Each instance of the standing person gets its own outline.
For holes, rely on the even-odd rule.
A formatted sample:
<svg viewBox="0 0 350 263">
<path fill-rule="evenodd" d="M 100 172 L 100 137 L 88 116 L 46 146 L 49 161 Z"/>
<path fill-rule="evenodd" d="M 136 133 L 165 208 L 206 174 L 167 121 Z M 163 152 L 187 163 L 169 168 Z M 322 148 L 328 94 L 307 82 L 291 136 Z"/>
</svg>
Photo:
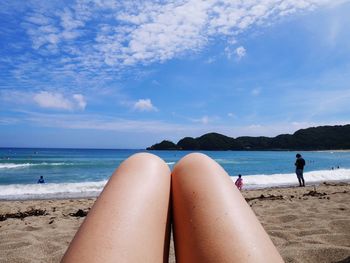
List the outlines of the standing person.
<svg viewBox="0 0 350 263">
<path fill-rule="evenodd" d="M 40 184 L 46 183 L 45 182 L 43 176 L 40 176 L 40 177 L 37 183 Z"/>
<path fill-rule="evenodd" d="M 299 183 L 299 185 L 300 187 L 305 186 L 305 182 L 303 176 L 303 170 L 305 165 L 305 161 L 299 153 L 297 154 L 296 155 L 296 159 L 297 157 L 295 164 L 296 168 L 296 172 L 295 170 Z"/>
<path fill-rule="evenodd" d="M 240 191 L 242 190 L 243 184 L 243 179 L 241 177 L 243 176 L 240 174 L 239 173 L 238 178 L 235 183 L 235 184 Z"/>
</svg>

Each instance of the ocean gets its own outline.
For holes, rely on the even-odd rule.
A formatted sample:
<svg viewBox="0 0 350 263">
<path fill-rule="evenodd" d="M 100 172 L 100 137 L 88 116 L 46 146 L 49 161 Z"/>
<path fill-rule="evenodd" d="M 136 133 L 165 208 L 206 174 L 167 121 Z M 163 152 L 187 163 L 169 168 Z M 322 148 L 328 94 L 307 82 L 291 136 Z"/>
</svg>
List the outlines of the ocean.
<svg viewBox="0 0 350 263">
<path fill-rule="evenodd" d="M 145 150 L 117 150 L 95 149 L 50 149 L 28 148 L 0 148 L 0 199 L 5 200 L 59 198 L 73 198 L 98 196 L 108 179 L 121 162 L 133 154 L 139 152 L 145 152 Z M 235 181 L 237 174 L 242 174 L 245 189 L 281 186 L 297 185 L 297 180 L 294 171 L 294 165 L 296 152 L 292 151 L 206 151 L 203 152 L 218 162 Z M 308 151 L 301 153 L 306 161 L 304 177 L 307 184 L 315 184 L 325 181 L 350 181 L 350 151 Z M 172 168 L 178 160 L 190 152 L 184 151 L 150 151 L 160 157 Z M 40 176 L 44 177 L 46 184 L 36 184 Z"/>
</svg>

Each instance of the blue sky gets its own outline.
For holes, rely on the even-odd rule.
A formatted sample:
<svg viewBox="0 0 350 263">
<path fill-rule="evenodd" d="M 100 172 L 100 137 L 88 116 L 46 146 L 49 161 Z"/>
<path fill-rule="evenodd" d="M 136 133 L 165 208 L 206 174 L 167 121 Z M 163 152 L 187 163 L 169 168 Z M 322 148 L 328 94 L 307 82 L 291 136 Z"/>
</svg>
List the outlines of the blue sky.
<svg viewBox="0 0 350 263">
<path fill-rule="evenodd" d="M 247 135 L 258 136 L 273 136 L 312 126 L 343 124 L 350 123 L 350 1 L 306 0 L 220 1 L 216 0 L 128 1 L 99 0 L 73 1 L 5 1 L 0 6 L 0 147 L 143 148 L 165 139 L 176 141 L 185 136 L 199 136 L 208 132 L 217 132 L 234 137 Z"/>
</svg>

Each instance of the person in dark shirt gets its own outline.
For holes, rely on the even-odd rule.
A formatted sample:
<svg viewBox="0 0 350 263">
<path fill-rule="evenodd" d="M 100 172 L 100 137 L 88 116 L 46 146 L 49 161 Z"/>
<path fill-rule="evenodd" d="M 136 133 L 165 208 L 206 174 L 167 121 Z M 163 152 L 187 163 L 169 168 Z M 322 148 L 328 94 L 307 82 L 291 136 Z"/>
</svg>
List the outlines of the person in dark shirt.
<svg viewBox="0 0 350 263">
<path fill-rule="evenodd" d="M 299 183 L 299 185 L 300 187 L 305 186 L 305 183 L 303 175 L 303 170 L 305 165 L 305 161 L 299 153 L 297 155 L 296 153 L 296 158 L 297 158 L 295 163 L 296 169 L 296 173 Z"/>
<path fill-rule="evenodd" d="M 46 183 L 45 182 L 43 176 L 40 176 L 40 177 L 37 183 L 40 184 Z"/>
</svg>

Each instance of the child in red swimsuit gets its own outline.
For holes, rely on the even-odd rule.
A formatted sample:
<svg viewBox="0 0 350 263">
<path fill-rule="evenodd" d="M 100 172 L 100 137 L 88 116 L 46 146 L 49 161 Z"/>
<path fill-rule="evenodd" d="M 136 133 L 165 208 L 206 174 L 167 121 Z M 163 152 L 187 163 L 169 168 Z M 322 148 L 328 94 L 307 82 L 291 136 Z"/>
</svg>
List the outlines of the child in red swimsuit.
<svg viewBox="0 0 350 263">
<path fill-rule="evenodd" d="M 243 184 L 243 179 L 240 177 L 242 177 L 240 173 L 238 176 L 238 178 L 235 183 L 235 184 L 240 191 L 242 190 Z"/>
</svg>

